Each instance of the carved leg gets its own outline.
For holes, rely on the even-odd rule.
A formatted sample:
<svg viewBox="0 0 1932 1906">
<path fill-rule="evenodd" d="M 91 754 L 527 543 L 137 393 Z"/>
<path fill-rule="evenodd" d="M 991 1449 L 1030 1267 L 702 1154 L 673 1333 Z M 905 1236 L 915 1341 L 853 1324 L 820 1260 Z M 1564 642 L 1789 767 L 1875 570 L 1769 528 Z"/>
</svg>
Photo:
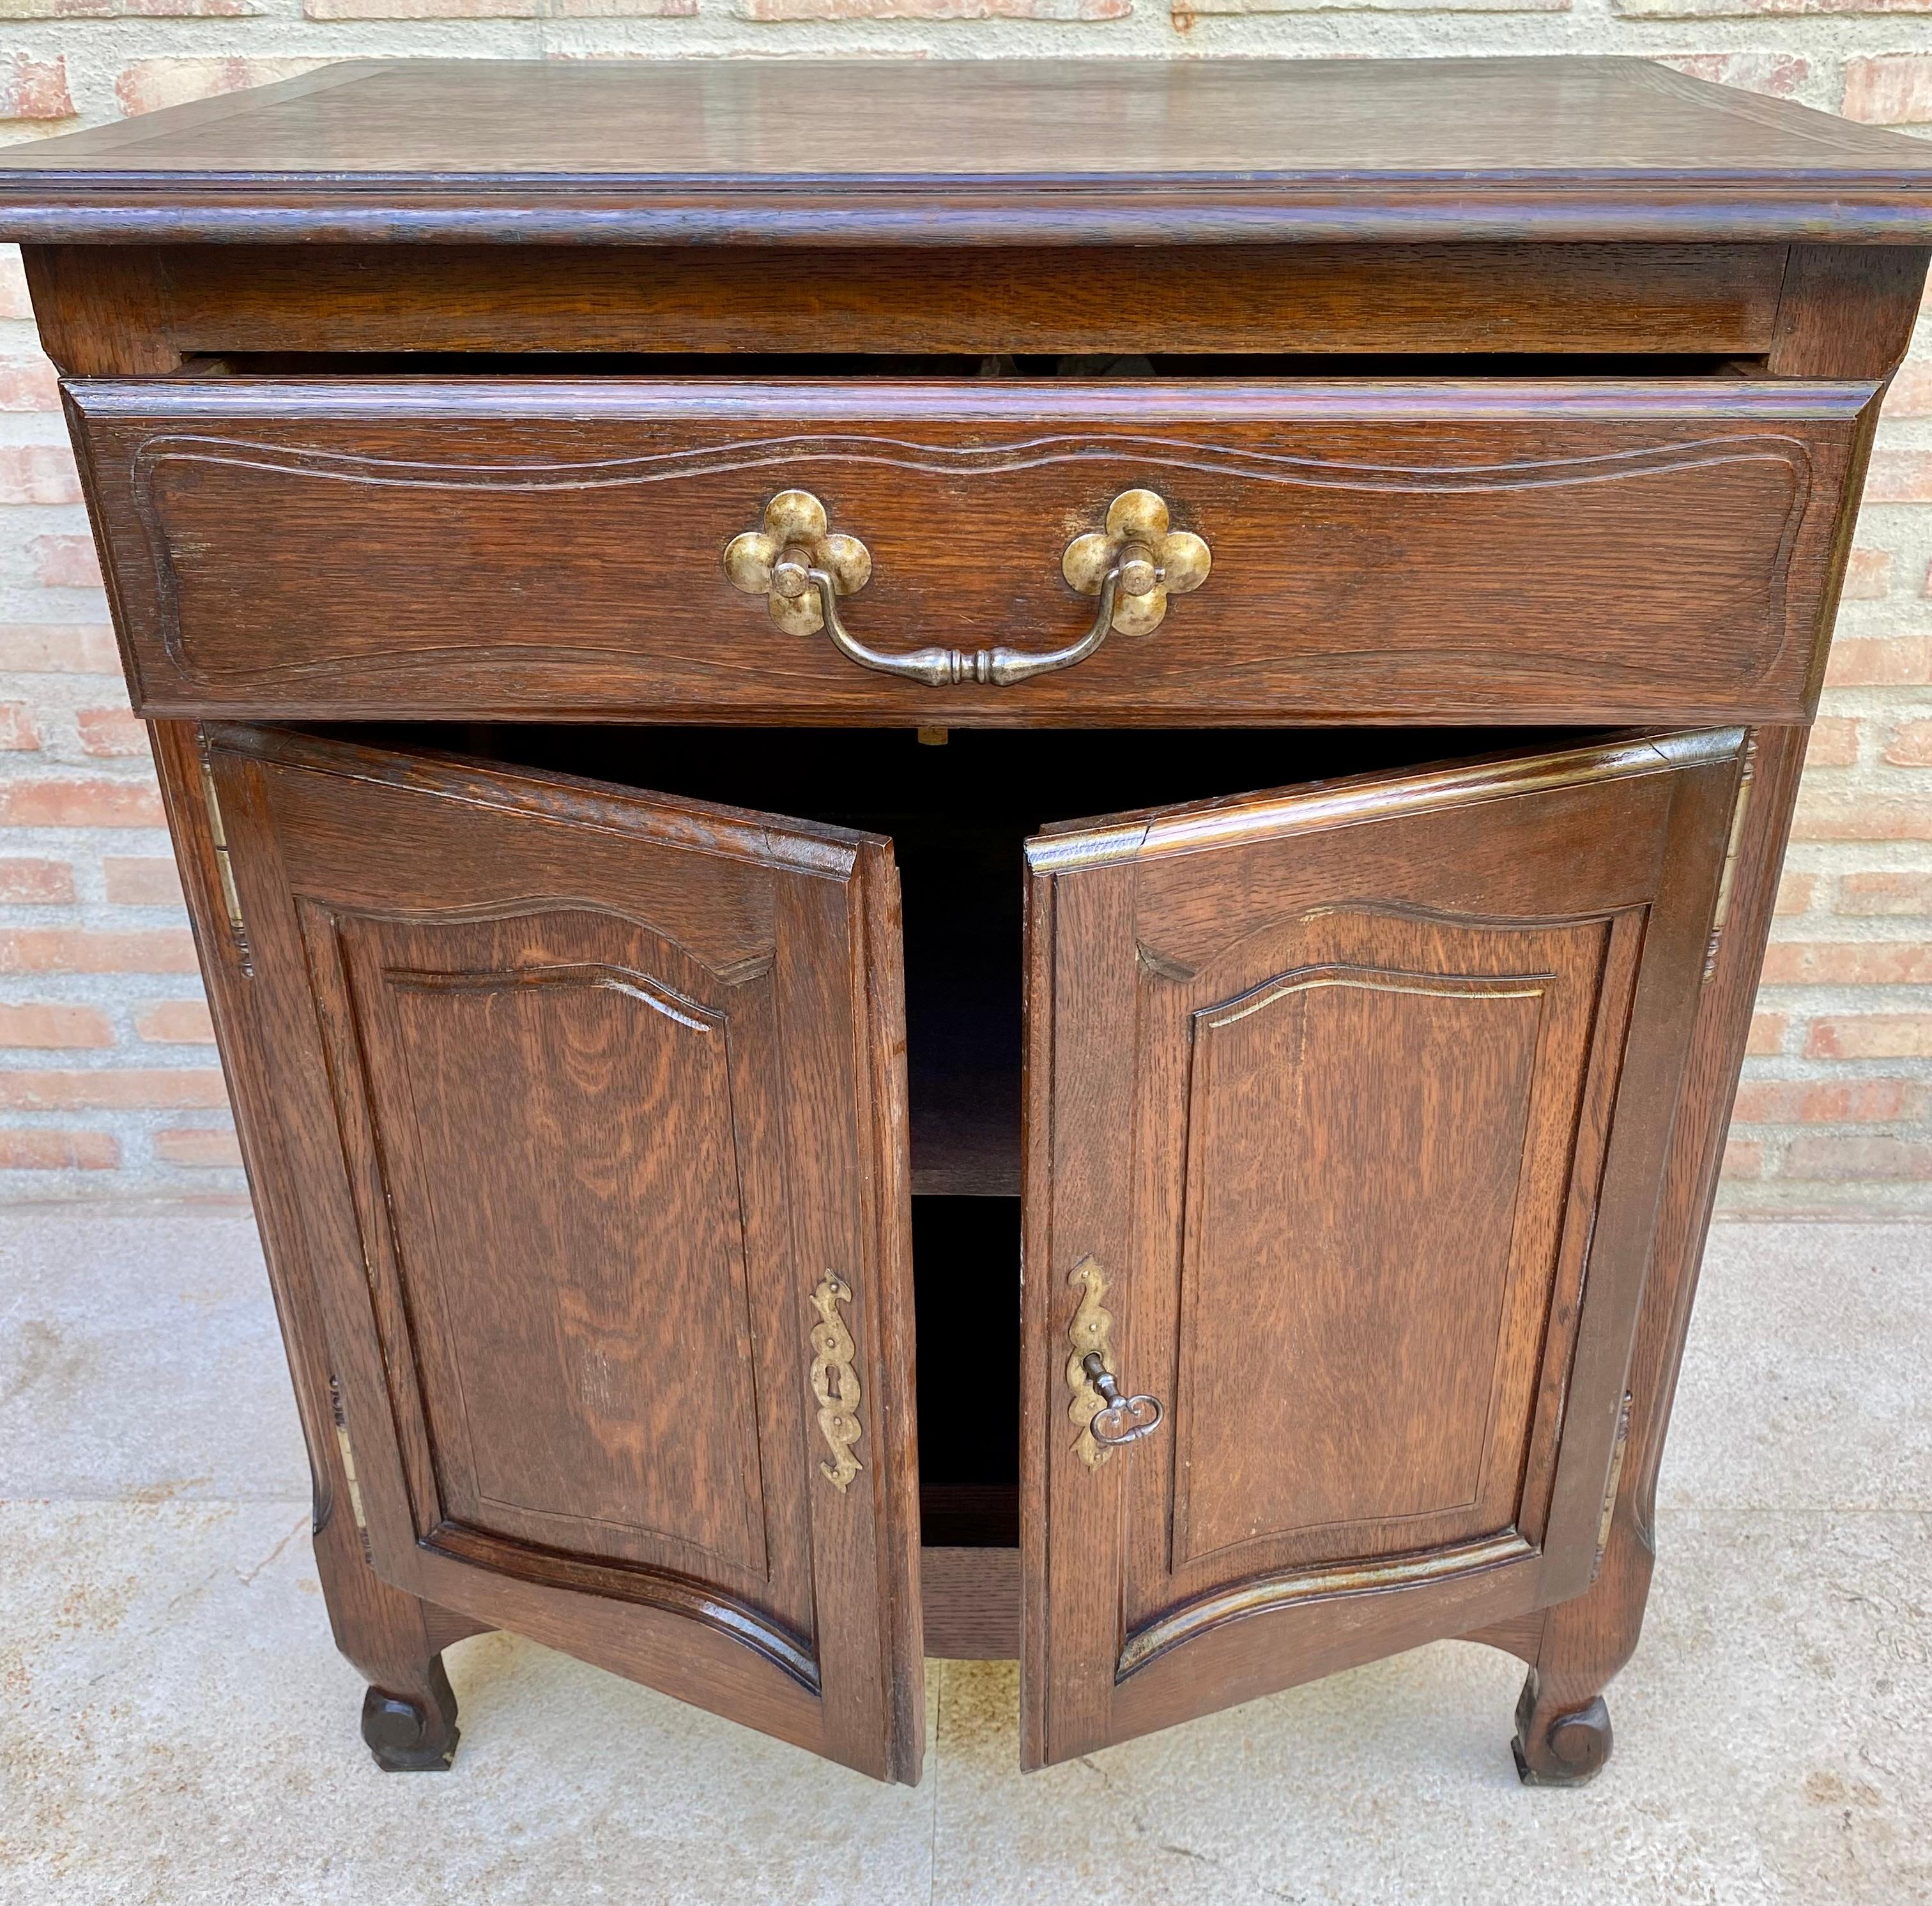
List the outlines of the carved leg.
<svg viewBox="0 0 1932 1906">
<path fill-rule="evenodd" d="M 1610 1755 L 1612 1734 L 1603 1691 L 1636 1650 L 1654 1566 L 1653 1508 L 1658 1469 L 1674 1392 L 1806 736 L 1803 730 L 1765 727 L 1754 732 L 1754 782 L 1745 808 L 1729 918 L 1715 948 L 1682 1092 L 1628 1381 L 1632 1401 L 1630 1437 L 1610 1528 L 1595 1581 L 1585 1594 L 1544 1611 L 1540 1623 L 1513 1623 L 1472 1637 L 1516 1652 L 1531 1665 L 1516 1713 L 1516 1764 L 1526 1785 L 1580 1785 L 1600 1771 Z"/>
<path fill-rule="evenodd" d="M 457 1744 L 456 1704 L 440 1657 L 444 1646 L 479 1627 L 389 1586 L 370 1567 L 344 1458 L 327 1336 L 278 1121 L 274 1065 L 250 990 L 248 949 L 228 922 L 201 775 L 196 727 L 191 723 L 158 721 L 148 724 L 246 1164 L 310 1465 L 314 1496 L 314 1551 L 338 1647 L 370 1685 L 363 1710 L 362 1733 L 380 1764 L 390 1770 L 448 1767 Z"/>
<path fill-rule="evenodd" d="M 1613 1736 L 1606 1704 L 1600 1695 L 1580 1709 L 1561 1712 L 1554 1701 L 1544 1699 L 1539 1674 L 1532 1668 L 1526 1681 L 1516 1709 L 1516 1734 L 1511 1744 L 1520 1779 L 1528 1785 L 1574 1786 L 1586 1783 L 1599 1772 L 1611 1752 Z"/>
<path fill-rule="evenodd" d="M 370 1686 L 365 1696 L 362 1713 L 362 1733 L 378 1765 L 386 1771 L 442 1771 L 449 1768 L 460 1735 L 456 1725 L 457 1704 L 440 1655 L 431 1656 L 413 1687 L 400 1691 Z"/>
</svg>

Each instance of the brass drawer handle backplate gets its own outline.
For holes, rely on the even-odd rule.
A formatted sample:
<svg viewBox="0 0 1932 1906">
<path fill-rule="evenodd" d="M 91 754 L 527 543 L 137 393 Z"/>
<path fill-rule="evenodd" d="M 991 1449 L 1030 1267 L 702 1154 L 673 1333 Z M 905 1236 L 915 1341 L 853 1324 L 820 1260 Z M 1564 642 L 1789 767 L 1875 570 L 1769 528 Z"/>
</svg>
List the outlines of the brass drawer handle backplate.
<svg viewBox="0 0 1932 1906">
<path fill-rule="evenodd" d="M 838 599 L 862 589 L 871 575 L 871 553 L 857 537 L 832 532 L 825 505 L 808 491 L 789 489 L 772 498 L 759 528 L 736 536 L 724 551 L 725 575 L 739 592 L 766 596 L 772 621 L 789 633 L 814 634 L 823 628 L 842 654 L 864 667 L 938 686 L 965 682 L 1008 685 L 1072 666 L 1095 652 L 1111 631 L 1130 635 L 1149 634 L 1165 619 L 1169 595 L 1189 592 L 1206 580 L 1212 559 L 1206 541 L 1190 532 L 1171 529 L 1168 505 L 1155 491 L 1136 488 L 1116 496 L 1107 514 L 1106 529 L 1075 537 L 1062 556 L 1062 575 L 1078 592 L 1097 598 L 1094 621 L 1079 639 L 1054 650 L 1030 652 L 1004 646 L 969 652 L 936 645 L 897 653 L 875 649 L 850 632 L 839 613 Z"/>
</svg>

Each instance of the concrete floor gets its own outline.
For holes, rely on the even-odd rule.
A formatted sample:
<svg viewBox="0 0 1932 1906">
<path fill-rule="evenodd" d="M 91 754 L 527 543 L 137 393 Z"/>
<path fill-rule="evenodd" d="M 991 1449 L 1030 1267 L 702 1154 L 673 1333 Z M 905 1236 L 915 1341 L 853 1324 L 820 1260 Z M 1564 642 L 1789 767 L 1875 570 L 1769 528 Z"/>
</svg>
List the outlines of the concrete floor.
<svg viewBox="0 0 1932 1906">
<path fill-rule="evenodd" d="M 1508 1746 L 1520 1668 L 1487 1650 L 1447 1643 L 1027 1779 L 1016 1773 L 1016 1677 L 1001 1663 L 934 1665 L 926 1778 L 917 1790 L 884 1788 L 518 1639 L 482 1636 L 449 1652 L 464 1740 L 448 1776 L 382 1776 L 356 1734 L 361 1684 L 333 1651 L 307 1546 L 304 1462 L 250 1220 L 236 1209 L 160 1207 L 0 1212 L 0 1902 L 369 1906 L 526 1902 L 1117 1901 L 1144 1906 L 1246 1902 L 1913 1902 L 1932 1898 L 1932 1227 L 1728 1224 L 1714 1233 L 1660 1503 L 1660 1561 L 1644 1647 L 1611 1693 L 1618 1752 L 1607 1773 L 1582 1791 L 1526 1791 L 1516 1782 Z"/>
</svg>

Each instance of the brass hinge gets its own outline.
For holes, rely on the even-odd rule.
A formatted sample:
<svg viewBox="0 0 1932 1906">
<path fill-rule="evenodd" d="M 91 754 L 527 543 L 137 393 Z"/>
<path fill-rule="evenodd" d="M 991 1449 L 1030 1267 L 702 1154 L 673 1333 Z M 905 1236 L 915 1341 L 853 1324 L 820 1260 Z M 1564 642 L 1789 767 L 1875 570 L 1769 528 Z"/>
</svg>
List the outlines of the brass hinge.
<svg viewBox="0 0 1932 1906">
<path fill-rule="evenodd" d="M 209 822 L 211 841 L 224 910 L 237 957 L 244 976 L 253 976 L 252 955 L 213 772 L 212 754 L 204 732 L 198 736 L 202 787 Z"/>
<path fill-rule="evenodd" d="M 338 1380 L 332 1373 L 329 1380 L 331 1410 L 351 1510 L 366 1558 L 373 1563 L 373 1555 Z"/>
<path fill-rule="evenodd" d="M 1715 974 L 1719 948 L 1731 904 L 1734 883 L 1756 765 L 1757 742 L 1754 733 L 1747 738 L 1734 803 L 1732 815 L 1702 978 L 1708 984 Z"/>
<path fill-rule="evenodd" d="M 1594 1584 L 1601 1568 L 1612 1525 L 1628 1448 L 1633 1403 L 1632 1394 L 1626 1391 L 1621 1407 L 1598 1535 L 1595 1554 L 1590 1579 Z"/>
</svg>

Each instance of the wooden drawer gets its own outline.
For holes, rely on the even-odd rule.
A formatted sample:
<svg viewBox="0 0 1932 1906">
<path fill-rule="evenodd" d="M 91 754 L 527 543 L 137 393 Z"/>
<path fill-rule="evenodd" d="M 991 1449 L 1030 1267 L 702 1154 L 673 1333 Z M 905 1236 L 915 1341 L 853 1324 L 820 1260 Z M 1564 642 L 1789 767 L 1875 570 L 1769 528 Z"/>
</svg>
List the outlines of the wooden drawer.
<svg viewBox="0 0 1932 1906">
<path fill-rule="evenodd" d="M 220 379 L 71 382 L 67 393 L 139 710 L 304 718 L 596 714 L 892 723 L 1800 719 L 1812 708 L 1834 587 L 1836 530 L 1874 385 L 1730 379 L 1149 383 Z M 1077 663 L 1009 683 L 969 679 L 989 649 L 1031 658 L 1076 644 L 1096 615 L 1062 574 L 1074 538 L 1105 536 L 1112 502 L 1136 490 L 1165 499 L 1171 526 L 1206 543 L 1210 573 L 1150 631 L 1113 632 Z M 818 628 L 808 538 L 804 615 L 734 586 L 724 553 L 789 490 L 822 499 L 831 531 L 864 543 L 870 577 L 835 605 L 854 640 L 891 658 L 921 649 L 958 651 L 968 679 L 932 683 L 860 665 Z M 1155 598 L 1120 595 L 1114 625 L 1150 620 Z"/>
</svg>

